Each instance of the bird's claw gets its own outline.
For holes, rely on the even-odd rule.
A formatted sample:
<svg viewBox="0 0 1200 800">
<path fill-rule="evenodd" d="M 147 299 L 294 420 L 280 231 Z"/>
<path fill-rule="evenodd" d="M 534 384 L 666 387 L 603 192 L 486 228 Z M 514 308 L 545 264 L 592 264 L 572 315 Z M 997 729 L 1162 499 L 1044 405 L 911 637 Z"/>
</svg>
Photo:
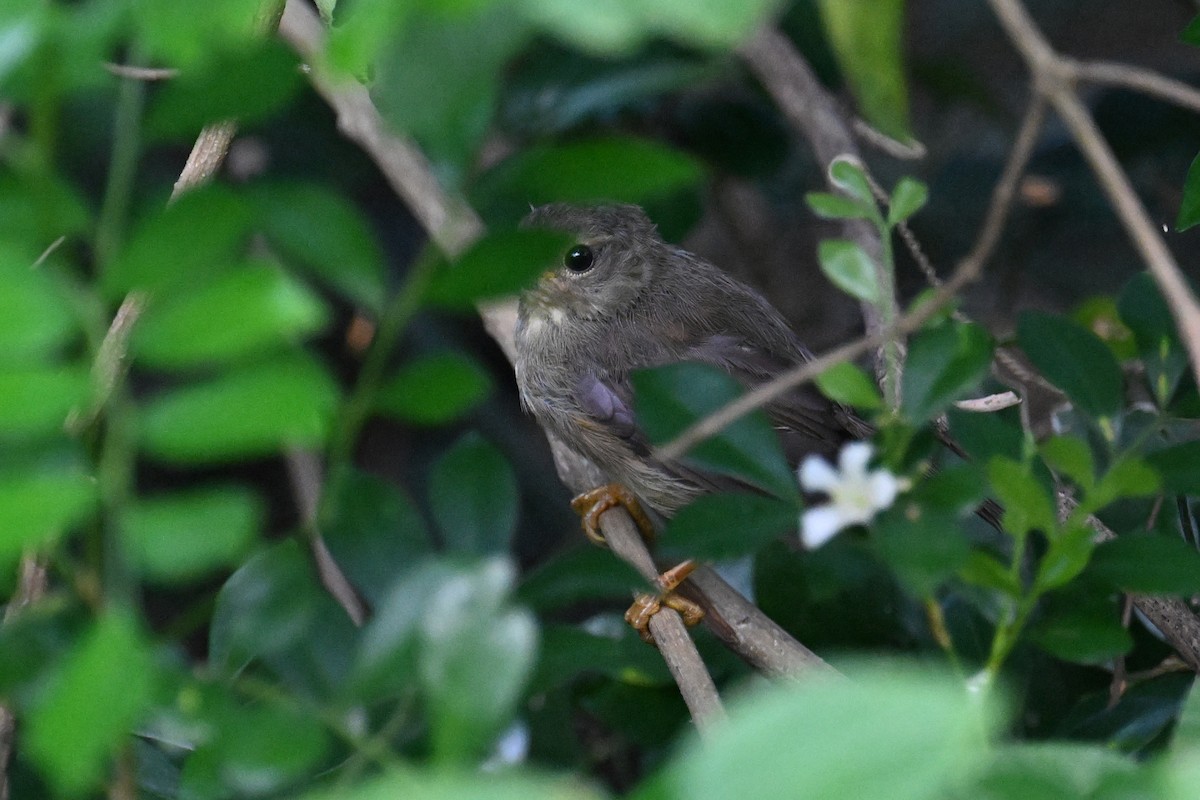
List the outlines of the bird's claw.
<svg viewBox="0 0 1200 800">
<path fill-rule="evenodd" d="M 571 500 L 571 506 L 581 517 L 581 523 L 585 534 L 592 542 L 601 546 L 608 546 L 599 528 L 599 521 L 602 514 L 614 507 L 621 506 L 625 508 L 638 526 L 646 540 L 652 540 L 654 535 L 654 525 L 634 495 L 621 484 L 611 483 L 596 488 L 578 495 Z"/>
<path fill-rule="evenodd" d="M 704 611 L 699 605 L 675 593 L 674 589 L 696 568 L 696 562 L 688 560 L 659 575 L 655 582 L 661 590 L 659 594 L 639 594 L 625 614 L 625 619 L 640 635 L 647 643 L 654 644 L 653 636 L 649 628 L 650 619 L 665 606 L 678 612 L 687 626 L 691 627 L 703 619 Z"/>
</svg>

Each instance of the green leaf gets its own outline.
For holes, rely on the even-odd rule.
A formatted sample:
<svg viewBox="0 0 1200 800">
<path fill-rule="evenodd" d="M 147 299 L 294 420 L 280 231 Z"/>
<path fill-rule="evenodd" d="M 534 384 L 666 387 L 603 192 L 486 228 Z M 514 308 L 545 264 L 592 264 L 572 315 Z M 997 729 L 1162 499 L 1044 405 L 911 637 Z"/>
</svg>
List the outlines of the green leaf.
<svg viewBox="0 0 1200 800">
<path fill-rule="evenodd" d="M 674 438 L 690 424 L 715 411 L 742 394 L 743 388 L 734 379 L 718 368 L 695 363 L 680 363 L 652 369 L 635 371 L 632 376 L 637 416 L 653 442 L 662 443 Z M 692 449 L 685 458 L 706 468 L 741 478 L 784 499 L 795 499 L 798 495 L 796 479 L 784 456 L 780 442 L 763 412 L 756 412 L 740 419 Z"/>
<path fill-rule="evenodd" d="M 477 361 L 460 353 L 445 352 L 420 358 L 406 363 L 380 389 L 376 397 L 376 407 L 382 413 L 389 414 L 407 423 L 432 426 L 449 423 L 467 414 L 480 404 L 492 390 L 492 382 L 487 372 Z"/>
<path fill-rule="evenodd" d="M 1160 408 L 1166 408 L 1188 369 L 1188 358 L 1178 338 L 1173 316 L 1153 278 L 1148 273 L 1141 273 L 1130 280 L 1122 290 L 1118 304 L 1118 309 L 1121 319 L 1132 332 L 1146 372 L 1146 380 Z"/>
<path fill-rule="evenodd" d="M 264 514 L 261 502 L 253 492 L 240 487 L 218 487 L 141 499 L 128 509 L 122 520 L 121 531 L 129 557 L 143 574 L 153 580 L 164 582 L 180 582 L 198 577 L 220 567 L 234 563 L 247 549 L 258 533 Z"/>
<path fill-rule="evenodd" d="M 0 474 L 0 565 L 12 563 L 27 549 L 55 539 L 72 526 L 86 519 L 96 509 L 97 489 L 94 478 L 74 469 L 38 469 L 6 470 Z"/>
<path fill-rule="evenodd" d="M 457 800 L 475 797 L 491 800 L 604 800 L 609 796 L 572 776 L 555 776 L 530 770 L 485 772 L 473 767 L 457 771 L 444 768 L 420 769 L 405 767 L 351 786 L 305 794 L 303 800 L 392 800 L 403 797 L 420 798 L 424 800 Z"/>
<path fill-rule="evenodd" d="M 1084 497 L 1088 509 L 1097 510 L 1119 499 L 1151 496 L 1159 491 L 1159 476 L 1144 460 L 1128 456 L 1114 463 L 1103 476 L 1094 491 Z"/>
<path fill-rule="evenodd" d="M 1089 331 L 1061 316 L 1034 311 L 1025 311 L 1018 318 L 1018 340 L 1022 349 L 1041 373 L 1066 394 L 1084 412 L 1101 419 L 1115 415 L 1121 408 L 1123 383 L 1120 368 L 1111 352 L 1098 337 Z"/>
<path fill-rule="evenodd" d="M 1164 594 L 1187 595 L 1200 591 L 1200 553 L 1179 539 L 1158 535 L 1123 535 L 1097 546 L 1089 568 L 1089 574 L 1125 591 L 1149 594 Z"/>
<path fill-rule="evenodd" d="M 316 333 L 326 324 L 328 314 L 321 300 L 303 285 L 269 263 L 251 262 L 215 279 L 198 290 L 186 293 L 169 293 L 152 301 L 133 332 L 131 346 L 137 358 L 148 365 L 163 368 L 180 368 L 234 361 L 266 353 Z"/>
<path fill-rule="evenodd" d="M 1067 436 L 1054 436 L 1042 443 L 1039 448 L 1041 454 L 1047 465 L 1057 472 L 1067 477 L 1086 492 L 1090 492 L 1095 484 L 1095 467 L 1090 447 L 1084 439 Z"/>
<path fill-rule="evenodd" d="M 1123 753 L 1114 752 L 1106 746 L 1052 741 L 1039 741 L 998 745 L 985 769 L 960 791 L 960 796 L 981 800 L 1027 800 L 1106 799 L 1165 796 L 1158 791 L 1154 773 Z"/>
<path fill-rule="evenodd" d="M 290 103 L 300 86 L 301 76 L 296 55 L 280 41 L 264 37 L 250 46 L 220 53 L 208 59 L 202 68 L 183 71 L 154 94 L 146 119 L 146 127 L 151 137 L 174 138 L 191 138 L 206 125 L 218 120 L 234 120 L 244 129 L 275 116 Z"/>
<path fill-rule="evenodd" d="M 872 526 L 873 533 L 872 542 L 881 559 L 891 567 L 908 590 L 920 598 L 932 597 L 938 587 L 967 564 L 970 553 L 969 544 L 958 523 L 956 514 L 924 508 L 912 502 L 904 504 L 904 509 L 882 515 Z"/>
<path fill-rule="evenodd" d="M 822 192 L 810 192 L 805 195 L 806 202 L 817 216 L 827 219 L 871 219 L 877 212 L 875 206 L 865 206 L 862 202 L 852 198 L 837 194 Z"/>
<path fill-rule="evenodd" d="M 1188 44 L 1200 47 L 1200 15 L 1193 18 L 1180 34 L 1180 40 Z"/>
<path fill-rule="evenodd" d="M 844 191 L 864 208 L 871 210 L 871 217 L 878 218 L 879 214 L 874 193 L 860 163 L 855 159 L 844 157 L 838 157 L 833 160 L 829 167 L 829 176 L 832 183 Z"/>
<path fill-rule="evenodd" d="M 853 242 L 846 240 L 823 240 L 818 245 L 818 258 L 823 272 L 834 285 L 853 298 L 873 304 L 880 301 L 880 291 L 875 264 L 863 249 Z"/>
<path fill-rule="evenodd" d="M 1043 649 L 1060 659 L 1080 664 L 1101 665 L 1128 652 L 1134 644 L 1128 630 L 1121 622 L 1121 614 L 1114 601 L 1104 595 L 1086 594 L 1081 591 L 1076 593 L 1067 592 L 1047 598 L 1036 623 L 1029 631 L 1032 640 Z"/>
<path fill-rule="evenodd" d="M 0 308 L 5 309 L 0 316 L 0 365 L 27 366 L 46 366 L 45 360 L 65 347 L 76 335 L 77 326 L 65 290 L 43 270 L 32 267 L 35 256 L 14 247 L 0 246 Z"/>
<path fill-rule="evenodd" d="M 924 207 L 928 199 L 928 189 L 924 183 L 911 178 L 905 177 L 900 180 L 894 188 L 888 203 L 888 211 L 887 222 L 891 227 L 908 219 Z"/>
<path fill-rule="evenodd" d="M 849 362 L 844 362 L 828 369 L 816 377 L 815 382 L 824 395 L 835 402 L 865 410 L 875 410 L 882 407 L 883 401 L 877 386 L 864 370 Z"/>
<path fill-rule="evenodd" d="M 273 454 L 287 447 L 320 447 L 328 434 L 337 402 L 337 389 L 329 375 L 316 363 L 306 359 L 291 359 L 244 368 L 201 383 L 163 393 L 149 400 L 140 413 L 139 428 L 142 447 L 151 455 L 171 462 L 210 463 Z"/>
<path fill-rule="evenodd" d="M 173 64 L 190 67 L 207 58 L 215 51 L 231 49 L 248 45 L 262 36 L 257 30 L 263 0 L 216 0 L 196 5 L 178 3 L 173 0 L 140 0 L 133 18 L 137 25 L 140 44 L 148 49 L 148 56 Z"/>
<path fill-rule="evenodd" d="M 1000 591 L 1012 598 L 1020 598 L 1024 593 L 1024 588 L 1008 567 L 1003 564 L 992 555 L 980 550 L 972 550 L 966 562 L 959 571 L 959 577 L 968 584 Z"/>
<path fill-rule="evenodd" d="M 1089 526 L 1077 525 L 1068 528 L 1052 539 L 1050 546 L 1040 563 L 1035 581 L 1038 590 L 1045 591 L 1064 585 L 1081 573 L 1087 565 L 1095 546 L 1095 534 Z"/>
<path fill-rule="evenodd" d="M 1179 494 L 1200 495 L 1200 439 L 1179 444 L 1148 454 L 1145 459 L 1148 465 L 1157 472 L 1161 479 L 1165 491 Z"/>
<path fill-rule="evenodd" d="M 434 465 L 430 477 L 430 506 L 448 550 L 454 552 L 476 554 L 504 553 L 508 550 L 516 525 L 518 509 L 518 489 L 515 475 L 505 456 L 493 445 L 474 432 L 469 432 L 459 439 Z"/>
<path fill-rule="evenodd" d="M 924 422 L 940 413 L 952 402 L 977 385 L 986 375 L 992 360 L 992 339 L 982 326 L 969 323 L 949 322 L 933 328 L 923 330 L 911 339 L 903 377 L 901 409 L 913 423 Z"/>
<path fill-rule="evenodd" d="M 902 141 L 910 139 L 907 85 L 904 72 L 903 43 L 905 20 L 905 5 L 903 0 L 818 0 L 822 23 L 839 65 L 854 93 L 863 114 L 870 123 L 886 134 Z"/>
<path fill-rule="evenodd" d="M 799 522 L 796 504 L 771 497 L 741 493 L 718 493 L 702 495 L 679 511 L 668 523 L 660 542 L 661 552 L 666 555 L 716 560 L 737 558 L 753 552 L 766 543 L 796 529 Z"/>
<path fill-rule="evenodd" d="M 315 614 L 320 592 L 307 557 L 300 550 L 295 539 L 276 544 L 252 557 L 228 579 L 217 594 L 209 632 L 209 664 L 221 674 L 235 674 L 254 658 L 285 649 L 305 635 Z"/>
<path fill-rule="evenodd" d="M 101 616 L 69 654 L 60 674 L 53 678 L 27 720 L 28 727 L 24 741 L 29 756 L 40 768 L 44 777 L 62 794 L 80 795 L 86 790 L 97 786 L 109 762 L 149 703 L 155 680 L 155 667 L 148 647 L 132 618 L 124 612 L 110 611 Z"/>
<path fill-rule="evenodd" d="M 1182 232 L 1200 223 L 1200 153 L 1192 162 L 1184 181 L 1182 199 L 1176 222 L 1176 231 Z"/>
<path fill-rule="evenodd" d="M 522 149 L 481 176 L 472 190 L 472 202 L 490 220 L 513 225 L 527 214 L 530 207 L 552 202 L 589 203 L 644 203 L 658 197 L 697 185 L 705 174 L 702 165 L 692 157 L 654 141 L 616 137 L 586 140 L 562 145 L 543 145 Z"/>
<path fill-rule="evenodd" d="M 59 175 L 39 169 L 28 175 L 15 175 L 10 168 L 0 175 L 0 241 L 5 243 L 0 252 L 0 265 L 4 265 L 14 251 L 21 254 L 19 261 L 27 268 L 31 266 L 47 243 L 45 228 L 47 224 L 53 225 L 49 235 L 72 235 L 88 232 L 92 224 L 91 213 L 80 189 Z M 87 68 L 94 71 L 94 63 Z"/>
<path fill-rule="evenodd" d="M 726 799 L 732 785 L 740 796 L 764 800 L 800 798 L 882 798 L 910 800 L 951 795 L 960 778 L 982 764 L 989 754 L 986 731 L 990 728 L 986 706 L 967 696 L 960 681 L 925 668 L 894 663 L 850 672 L 851 681 L 823 680 L 769 686 L 746 698 L 703 745 L 693 740 L 663 778 L 665 796 L 704 800 Z M 635 800 L 664 794 L 634 793 Z"/>
<path fill-rule="evenodd" d="M 62 433 L 69 414 L 72 410 L 81 406 L 88 396 L 90 385 L 88 371 L 79 367 L 29 367 L 0 371 L 0 437 L 25 438 L 54 436 Z"/>
<path fill-rule="evenodd" d="M 201 285 L 241 261 L 243 249 L 252 229 L 252 210 L 244 200 L 217 183 L 184 193 L 178 200 L 139 223 L 126 245 L 103 273 L 102 282 L 107 297 L 117 301 L 134 288 L 158 293 L 176 284 L 187 290 Z"/>
<path fill-rule="evenodd" d="M 570 237 L 558 232 L 542 230 L 518 230 L 489 234 L 472 245 L 453 265 L 441 265 L 430 279 L 425 296 L 427 302 L 445 308 L 467 310 L 477 301 L 515 294 L 531 283 L 536 276 L 559 265 L 563 254 L 572 242 Z"/>
<path fill-rule="evenodd" d="M 1035 478 L 1026 465 L 1004 456 L 993 456 L 988 463 L 987 472 L 989 481 L 998 500 L 1005 509 L 1003 521 L 1005 529 L 1017 536 L 1022 536 L 1032 530 L 1040 530 L 1048 534 L 1056 530 L 1057 522 L 1054 503 L 1044 488 Z"/>
<path fill-rule="evenodd" d="M 270 242 L 272 249 L 288 262 L 302 269 L 347 299 L 377 314 L 382 311 L 386 289 L 383 257 L 373 232 L 357 208 L 344 197 L 319 184 L 294 182 L 259 186 L 252 196 L 256 221 Z"/>
</svg>

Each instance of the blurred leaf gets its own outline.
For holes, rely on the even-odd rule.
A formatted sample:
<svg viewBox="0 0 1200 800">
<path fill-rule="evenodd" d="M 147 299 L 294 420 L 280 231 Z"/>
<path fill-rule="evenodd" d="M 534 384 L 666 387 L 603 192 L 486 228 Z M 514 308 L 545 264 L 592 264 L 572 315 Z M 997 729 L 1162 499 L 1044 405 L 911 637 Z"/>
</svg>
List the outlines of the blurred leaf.
<svg viewBox="0 0 1200 800">
<path fill-rule="evenodd" d="M 1157 473 L 1142 460 L 1131 456 L 1126 456 L 1111 466 L 1101 478 L 1094 491 L 1085 496 L 1085 504 L 1089 509 L 1098 510 L 1117 500 L 1128 498 L 1150 496 L 1156 494 L 1159 488 L 1159 478 Z"/>
<path fill-rule="evenodd" d="M 394 416 L 404 422 L 421 425 L 439 425 L 451 422 L 467 414 L 480 404 L 492 390 L 492 382 L 486 370 L 475 360 L 460 353 L 448 351 L 406 362 L 380 389 L 376 398 L 376 406 L 380 412 Z"/>
<path fill-rule="evenodd" d="M 903 61 L 903 43 L 905 20 L 905 4 L 903 0 L 817 0 L 823 24 L 839 65 L 854 93 L 864 117 L 882 132 L 901 141 L 912 139 L 909 128 L 908 94 Z"/>
<path fill-rule="evenodd" d="M 272 248 L 291 264 L 295 264 L 347 299 L 377 314 L 382 311 L 385 295 L 384 259 L 371 228 L 357 208 L 344 197 L 319 184 L 318 183 L 276 183 L 258 187 L 253 193 L 255 220 L 269 240 Z"/>
<path fill-rule="evenodd" d="M 574 626 L 552 625 L 543 630 L 538 666 L 529 686 L 530 693 L 543 693 L 582 677 L 603 675 L 613 680 L 642 685 L 671 685 L 672 678 L 661 657 L 645 644 L 631 626 L 613 615 L 613 630 L 598 633 L 591 629 L 599 626 L 592 624 L 586 629 Z"/>
<path fill-rule="evenodd" d="M 1101 543 L 1096 549 L 1088 570 L 1090 575 L 1124 591 L 1151 594 L 1189 595 L 1200 591 L 1200 553 L 1180 539 L 1158 535 L 1131 534 Z"/>
<path fill-rule="evenodd" d="M 1012 459 L 1021 459 L 1024 447 L 1024 437 L 1019 420 L 1017 409 L 1009 409 L 999 413 L 985 414 L 964 411 L 951 407 L 947 412 L 951 433 L 970 456 L 977 460 L 985 462 L 995 455 L 1002 455 Z"/>
<path fill-rule="evenodd" d="M 128 243 L 103 273 L 103 288 L 110 299 L 117 300 L 133 288 L 160 292 L 177 283 L 189 288 L 201 285 L 242 260 L 242 250 L 252 228 L 251 210 L 244 200 L 218 184 L 211 184 L 188 192 L 161 211 L 157 211 L 136 225 Z"/>
<path fill-rule="evenodd" d="M 573 241 L 566 234 L 543 230 L 511 230 L 488 234 L 476 242 L 452 265 L 441 265 L 431 278 L 426 293 L 426 300 L 437 306 L 454 309 L 470 309 L 475 302 L 515 294 L 527 286 L 542 272 L 560 265 L 562 256 Z"/>
<path fill-rule="evenodd" d="M 1074 663 L 1093 665 L 1103 665 L 1133 649 L 1133 640 L 1127 628 L 1121 624 L 1120 611 L 1104 597 L 1100 602 L 1091 601 L 1049 604 L 1029 633 L 1038 646 L 1057 658 Z"/>
<path fill-rule="evenodd" d="M 924 183 L 911 178 L 905 177 L 900 180 L 894 188 L 889 200 L 887 221 L 889 225 L 895 225 L 910 218 L 926 205 L 928 198 L 928 189 Z"/>
<path fill-rule="evenodd" d="M 743 393 L 743 388 L 734 379 L 718 368 L 696 363 L 679 363 L 656 368 L 636 371 L 632 374 L 637 417 L 654 443 L 663 443 L 680 434 L 686 427 L 734 400 Z M 756 412 L 740 419 L 690 450 L 684 458 L 709 469 L 741 478 L 784 499 L 792 500 L 799 495 L 796 478 L 788 464 L 774 430 L 763 412 Z"/>
<path fill-rule="evenodd" d="M 0 371 L 0 437 L 45 437 L 62 433 L 70 411 L 80 406 L 87 397 L 90 389 L 89 373 L 81 367 L 31 367 Z"/>
<path fill-rule="evenodd" d="M 5 83 L 11 73 L 24 65 L 42 42 L 50 25 L 50 13 L 46 6 L 32 0 L 10 0 L 0 11 L 0 88 L 6 88 Z"/>
<path fill-rule="evenodd" d="M 1196 46 L 1200 46 L 1200 16 L 1194 17 L 1180 34 L 1181 41 Z"/>
<path fill-rule="evenodd" d="M 393 800 L 399 797 L 410 797 L 422 800 L 459 800 L 463 798 L 477 797 L 489 800 L 601 800 L 608 796 L 576 777 L 511 771 L 486 772 L 473 768 L 456 771 L 443 768 L 429 770 L 393 769 L 392 771 L 351 787 L 317 791 L 303 796 L 305 800 Z"/>
<path fill-rule="evenodd" d="M 1187 356 L 1179 341 L 1171 312 L 1154 281 L 1148 273 L 1141 273 L 1130 280 L 1122 290 L 1118 303 L 1121 320 L 1133 331 L 1139 354 L 1146 369 L 1146 380 L 1160 408 L 1165 408 L 1177 389 L 1188 368 Z"/>
<path fill-rule="evenodd" d="M 1036 480 L 1025 465 L 1003 456 L 993 456 L 988 463 L 987 470 L 988 478 L 999 502 L 1004 508 L 1004 527 L 1015 535 L 1021 536 L 1032 530 L 1040 530 L 1047 533 L 1056 531 L 1057 523 L 1054 505 L 1043 486 Z"/>
<path fill-rule="evenodd" d="M 442 764 L 474 760 L 511 718 L 534 662 L 538 633 L 534 618 L 526 611 L 509 608 L 504 604 L 513 584 L 514 570 L 507 562 L 496 559 L 482 563 L 478 568 L 455 575 L 436 589 L 428 598 L 425 614 L 420 621 L 422 655 L 420 660 L 419 677 L 428 702 L 434 761 Z"/>
<path fill-rule="evenodd" d="M 264 654 L 284 649 L 305 635 L 315 611 L 319 591 L 309 562 L 294 539 L 271 546 L 251 558 L 228 579 L 217 594 L 209 634 L 209 664 L 221 674 L 234 675 L 251 660 Z"/>
<path fill-rule="evenodd" d="M 967 563 L 970 551 L 969 544 L 957 522 L 956 514 L 922 508 L 914 503 L 903 503 L 903 507 L 881 516 L 872 526 L 873 536 L 871 541 L 879 555 L 896 573 L 902 584 L 918 598 L 932 597 L 938 587 Z"/>
<path fill-rule="evenodd" d="M 356 0 L 338 12 L 331 27 L 327 52 L 331 65 L 340 70 L 360 76 L 367 75 L 373 62 L 387 43 L 401 35 L 404 25 L 411 13 L 419 7 L 414 3 L 396 3 L 389 0 Z"/>
<path fill-rule="evenodd" d="M 48 242 L 44 237 L 85 233 L 92 223 L 90 211 L 82 191 L 62 176 L 40 170 L 30 174 L 15 175 L 6 170 L 0 173 L 0 242 L 5 242 L 5 247 L 0 252 L 0 270 L 6 270 L 9 260 L 22 264 L 24 269 L 28 269 Z M 32 252 L 21 252 L 16 248 L 18 244 Z M 94 64 L 88 64 L 89 69 L 95 71 Z"/>
<path fill-rule="evenodd" d="M 496 447 L 474 432 L 467 432 L 434 464 L 430 476 L 430 507 L 441 531 L 446 548 L 451 552 L 481 555 L 507 552 L 516 526 L 519 499 L 516 477 L 506 458 Z"/>
<path fill-rule="evenodd" d="M 1059 736 L 1103 742 L 1108 749 L 1130 752 L 1146 747 L 1167 729 L 1178 715 L 1184 696 L 1194 680 L 1194 676 L 1180 673 L 1170 673 L 1155 676 L 1129 686 L 1115 706 L 1111 706 L 1110 692 L 1107 688 L 1084 697 L 1054 732 Z"/>
<path fill-rule="evenodd" d="M 873 304 L 879 302 L 880 293 L 875 264 L 863 249 L 853 242 L 845 240 L 822 240 L 818 247 L 818 257 L 822 271 L 831 282 L 845 293 L 856 299 Z"/>
<path fill-rule="evenodd" d="M 1184 180 L 1183 191 L 1179 212 L 1176 220 L 1176 231 L 1182 232 L 1200 223 L 1200 154 L 1193 161 Z"/>
<path fill-rule="evenodd" d="M 204 382 L 162 393 L 147 402 L 138 419 L 142 446 L 155 457 L 173 462 L 208 463 L 271 454 L 288 447 L 319 447 L 328 433 L 337 401 L 337 389 L 329 375 L 316 362 L 298 358 L 250 366 Z"/>
<path fill-rule="evenodd" d="M 942 412 L 946 407 L 980 382 L 986 375 L 992 360 L 992 340 L 986 330 L 979 325 L 950 322 L 933 328 L 922 330 L 910 340 L 903 378 L 902 397 L 902 410 L 912 422 L 923 422 Z"/>
<path fill-rule="evenodd" d="M 151 579 L 164 582 L 178 582 L 196 578 L 222 566 L 233 563 L 243 554 L 258 533 L 264 514 L 261 502 L 256 494 L 244 488 L 229 486 L 205 489 L 141 499 L 129 508 L 122 520 L 121 528 L 127 552 L 140 571 Z"/>
<path fill-rule="evenodd" d="M 1040 562 L 1035 582 L 1036 588 L 1043 591 L 1059 587 L 1069 582 L 1082 572 L 1087 565 L 1095 547 L 1094 534 L 1090 526 L 1080 524 L 1067 528 L 1052 538 L 1050 546 Z"/>
<path fill-rule="evenodd" d="M 1119 366 L 1109 349 L 1092 333 L 1061 316 L 1034 311 L 1024 311 L 1018 319 L 1018 340 L 1022 349 L 1041 373 L 1068 396 L 1084 412 L 1098 418 L 1110 417 L 1120 410 L 1122 402 L 1122 377 Z"/>
<path fill-rule="evenodd" d="M 965 564 L 959 571 L 960 578 L 967 583 L 985 588 L 995 589 L 1013 598 L 1021 598 L 1024 594 L 1024 588 L 1008 567 L 1003 564 L 992 555 L 980 550 L 972 550 Z"/>
<path fill-rule="evenodd" d="M 133 619 L 123 612 L 109 611 L 100 618 L 67 657 L 61 673 L 53 678 L 44 695 L 28 715 L 25 742 L 28 754 L 39 766 L 44 777 L 62 794 L 79 795 L 98 784 L 105 772 L 109 760 L 149 702 L 155 679 L 155 667 L 149 650 Z"/>
<path fill-rule="evenodd" d="M 1116 299 L 1109 295 L 1095 295 L 1080 303 L 1072 312 L 1070 318 L 1096 335 L 1108 346 L 1118 360 L 1122 362 L 1136 357 L 1137 351 L 1133 332 L 1121 319 Z"/>
<path fill-rule="evenodd" d="M 935 510 L 944 511 L 960 516 L 972 513 L 986 497 L 986 482 L 980 466 L 974 462 L 947 466 L 922 478 L 906 496 L 910 500 Z"/>
<path fill-rule="evenodd" d="M 264 37 L 248 47 L 209 56 L 202 68 L 185 70 L 155 93 L 146 118 L 146 127 L 150 137 L 175 138 L 193 138 L 206 125 L 218 120 L 235 120 L 242 129 L 276 116 L 290 102 L 300 87 L 301 76 L 296 55 L 281 41 Z"/>
<path fill-rule="evenodd" d="M 668 523 L 660 542 L 660 553 L 688 558 L 721 560 L 740 557 L 754 552 L 763 544 L 798 529 L 798 510 L 796 504 L 771 497 L 742 493 L 718 493 L 702 495 L 680 510 Z"/>
<path fill-rule="evenodd" d="M 872 218 L 881 221 L 875 196 L 861 164 L 858 160 L 848 156 L 841 156 L 834 159 L 829 166 L 829 178 L 833 184 L 844 191 L 865 209 L 870 209 Z"/>
<path fill-rule="evenodd" d="M 13 470 L 9 468 L 0 474 L 0 566 L 15 561 L 26 548 L 38 546 L 59 536 L 69 527 L 85 519 L 96 509 L 97 485 L 92 477 L 74 469 L 54 469 L 46 468 Z"/>
<path fill-rule="evenodd" d="M 164 368 L 177 368 L 238 360 L 265 353 L 318 332 L 326 323 L 328 314 L 321 300 L 303 285 L 270 263 L 251 262 L 222 275 L 195 291 L 174 293 L 152 300 L 133 332 L 131 346 L 137 359 L 149 365 Z"/>
<path fill-rule="evenodd" d="M 902 800 L 948 795 L 958 780 L 982 764 L 988 753 L 986 732 L 991 726 L 985 706 L 965 694 L 960 681 L 919 668 L 894 663 L 851 672 L 852 681 L 825 680 L 765 687 L 745 699 L 703 747 L 694 740 L 663 776 L 667 795 L 700 800 L 726 799 L 732 785 L 740 795 L 765 800 L 801 797 L 826 798 L 886 798 Z M 636 800 L 665 795 L 642 792 L 632 795 Z"/>
<path fill-rule="evenodd" d="M 861 368 L 851 362 L 843 362 L 822 372 L 815 380 L 822 393 L 833 401 L 865 410 L 875 410 L 882 407 L 883 401 L 876 384 Z"/>
<path fill-rule="evenodd" d="M 136 0 L 136 12 L 132 16 L 138 27 L 142 42 L 150 55 L 177 66 L 191 66 L 211 56 L 214 51 L 225 50 L 249 44 L 260 37 L 256 30 L 263 0 L 211 0 L 202 4 L 179 3 L 174 0 Z"/>
<path fill-rule="evenodd" d="M 867 207 L 858 200 L 838 194 L 823 192 L 810 192 L 805 195 L 806 202 L 816 215 L 826 219 L 871 219 L 876 212 L 875 206 Z"/>
<path fill-rule="evenodd" d="M 974 777 L 960 796 L 980 800 L 1096 800 L 1160 796 L 1153 780 L 1154 772 L 1126 757 L 1100 746 L 1088 746 L 1076 743 L 1048 742 L 1003 744 L 995 750 L 987 767 Z"/>
<path fill-rule="evenodd" d="M 644 203 L 653 198 L 697 185 L 703 176 L 702 166 L 693 158 L 653 141 L 628 138 L 601 138 L 561 145 L 543 145 L 523 149 L 485 173 L 476 181 L 471 195 L 472 203 L 490 220 L 511 224 L 525 217 L 530 207 L 552 202 L 584 204 L 602 202 Z"/>
<path fill-rule="evenodd" d="M 525 576 L 517 595 L 518 601 L 538 612 L 556 611 L 586 601 L 601 599 L 628 600 L 630 587 L 641 585 L 644 581 L 632 567 L 599 548 L 581 548 L 563 551 L 546 560 Z"/>
<path fill-rule="evenodd" d="M 35 256 L 14 247 L 0 246 L 0 306 L 4 311 L 0 316 L 0 365 L 46 366 L 46 358 L 65 347 L 76 335 L 77 326 L 67 292 L 45 271 L 32 267 Z"/>
<path fill-rule="evenodd" d="M 1182 443 L 1156 451 L 1147 455 L 1145 460 L 1150 467 L 1156 471 L 1161 479 L 1165 491 L 1179 494 L 1200 495 L 1200 439 Z"/>
<path fill-rule="evenodd" d="M 1091 450 L 1086 441 L 1080 438 L 1068 436 L 1054 436 L 1042 443 L 1039 449 L 1043 458 L 1049 466 L 1057 472 L 1067 477 L 1086 492 L 1090 492 L 1095 484 L 1095 468 Z"/>
</svg>

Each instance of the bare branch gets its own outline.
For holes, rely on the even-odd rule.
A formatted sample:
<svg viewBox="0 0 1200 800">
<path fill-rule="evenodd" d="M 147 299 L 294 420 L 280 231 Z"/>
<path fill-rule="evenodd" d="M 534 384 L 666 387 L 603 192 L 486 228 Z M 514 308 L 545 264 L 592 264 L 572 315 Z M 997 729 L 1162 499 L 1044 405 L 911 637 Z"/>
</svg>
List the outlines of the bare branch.
<svg viewBox="0 0 1200 800">
<path fill-rule="evenodd" d="M 1200 113 L 1200 91 L 1185 83 L 1162 75 L 1150 69 L 1108 61 L 1076 61 L 1064 58 L 1077 80 L 1131 89 L 1156 97 Z"/>
<path fill-rule="evenodd" d="M 109 73 L 122 78 L 145 81 L 159 81 L 171 79 L 178 76 L 180 70 L 173 68 L 154 68 L 105 62 L 103 66 Z"/>
</svg>

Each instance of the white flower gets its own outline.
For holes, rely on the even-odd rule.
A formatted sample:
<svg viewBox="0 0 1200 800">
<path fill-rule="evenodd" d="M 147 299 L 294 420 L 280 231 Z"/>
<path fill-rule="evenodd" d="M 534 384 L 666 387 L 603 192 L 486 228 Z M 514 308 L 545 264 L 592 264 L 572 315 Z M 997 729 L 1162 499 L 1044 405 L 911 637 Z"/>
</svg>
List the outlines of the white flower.
<svg viewBox="0 0 1200 800">
<path fill-rule="evenodd" d="M 810 508 L 801 515 L 801 540 L 810 549 L 821 546 L 844 528 L 870 521 L 878 511 L 888 508 L 894 501 L 898 493 L 907 489 L 909 485 L 907 480 L 898 478 L 887 470 L 882 468 L 867 472 L 867 465 L 872 455 L 872 446 L 865 442 L 851 442 L 844 446 L 839 455 L 837 470 L 820 456 L 807 456 L 798 472 L 800 484 L 805 491 L 827 493 L 831 499 L 831 503 Z"/>
</svg>

